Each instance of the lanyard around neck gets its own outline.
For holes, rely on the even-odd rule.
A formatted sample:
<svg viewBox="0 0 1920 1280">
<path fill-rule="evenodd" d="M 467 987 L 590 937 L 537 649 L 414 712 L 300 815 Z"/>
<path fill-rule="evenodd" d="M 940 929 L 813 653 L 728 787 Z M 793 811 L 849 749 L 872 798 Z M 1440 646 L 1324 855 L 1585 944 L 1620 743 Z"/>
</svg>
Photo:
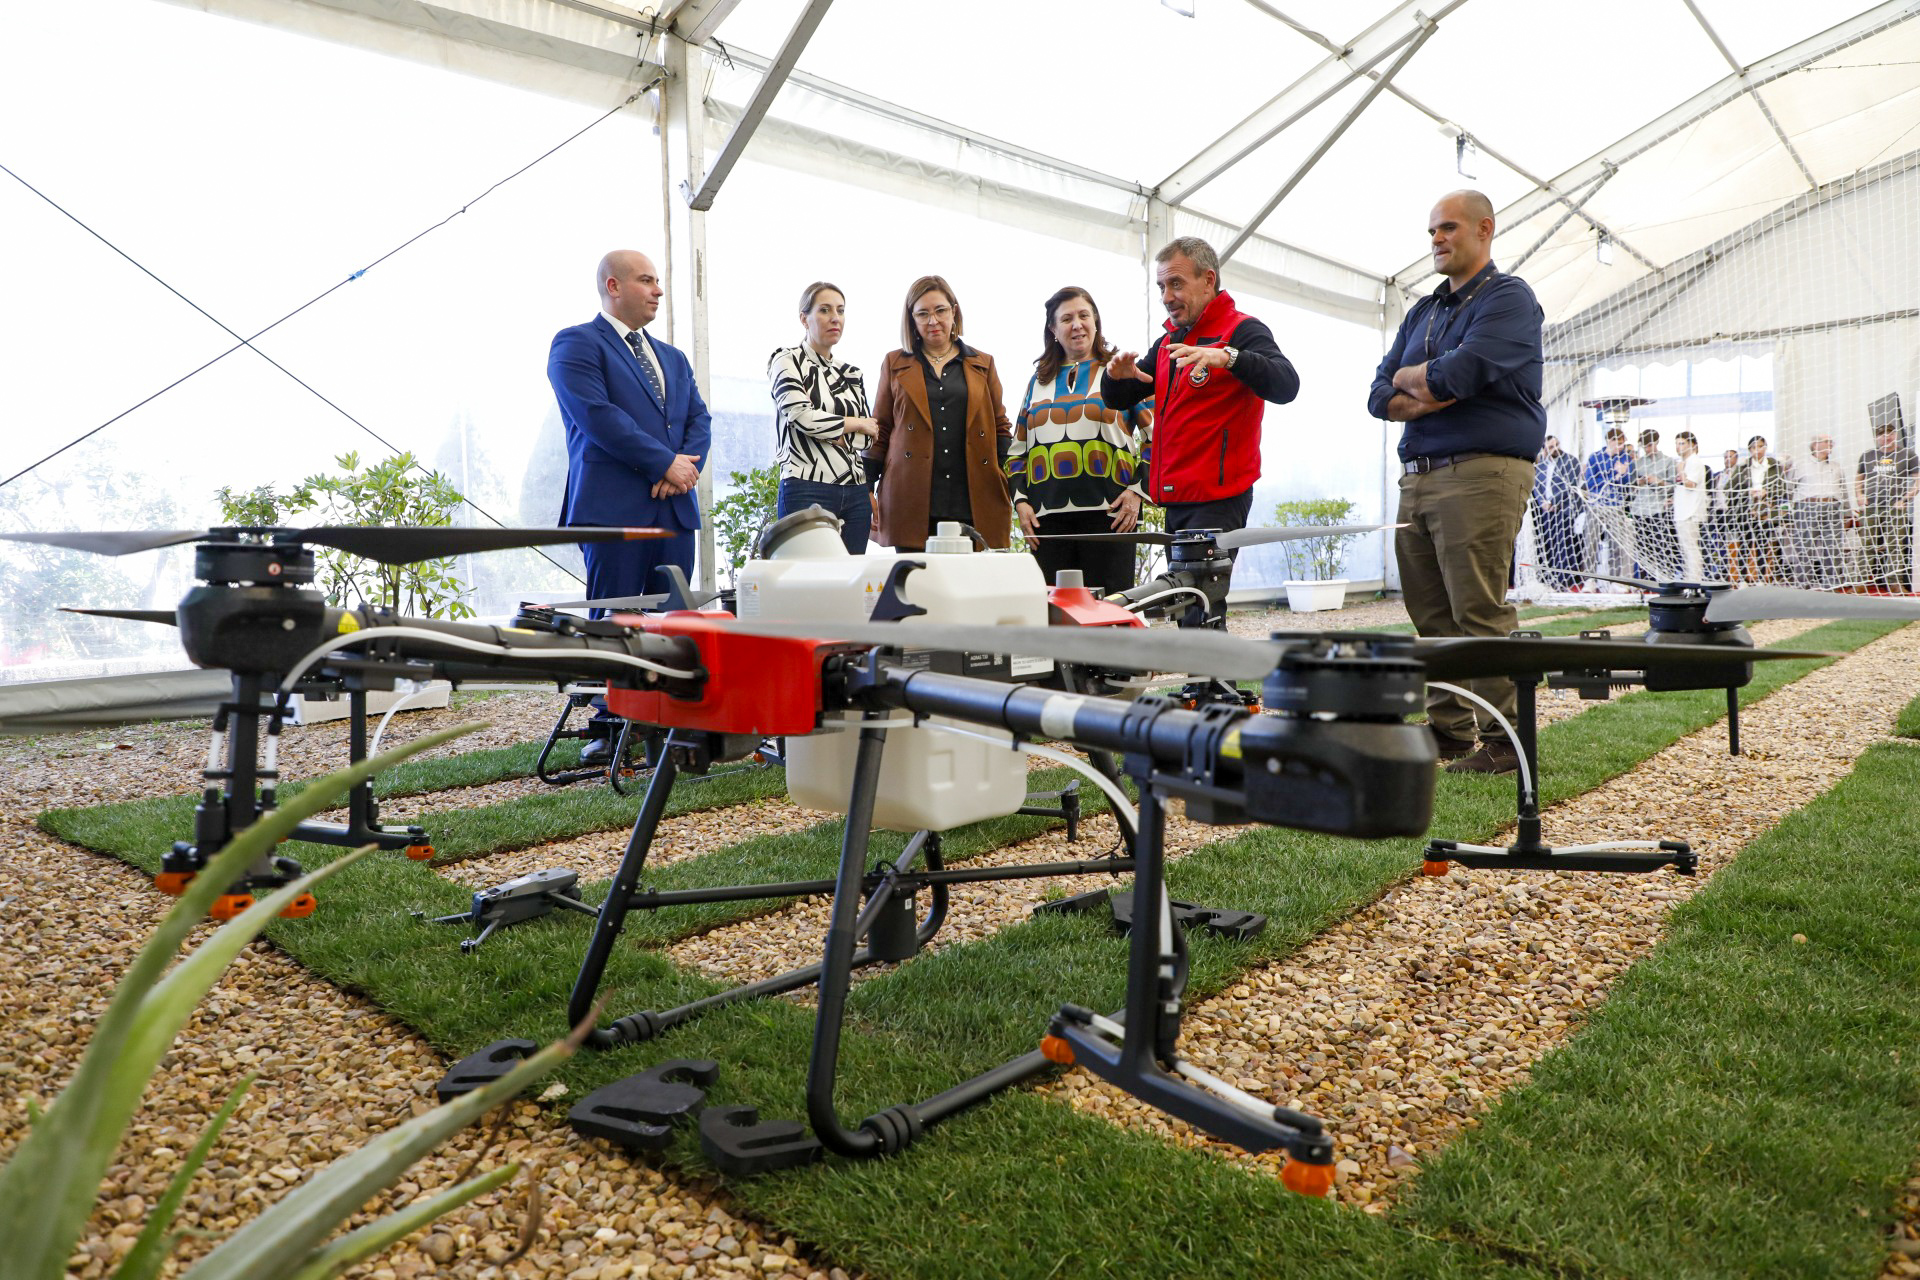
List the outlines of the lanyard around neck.
<svg viewBox="0 0 1920 1280">
<path fill-rule="evenodd" d="M 1441 328 L 1439 339 L 1443 345 L 1454 323 L 1480 291 L 1500 273 L 1490 269 L 1474 287 L 1451 310 L 1447 321 Z M 1433 327 L 1436 316 L 1443 310 L 1443 299 L 1436 298 L 1427 319 L 1423 343 L 1427 359 L 1431 361 L 1435 357 Z"/>
</svg>

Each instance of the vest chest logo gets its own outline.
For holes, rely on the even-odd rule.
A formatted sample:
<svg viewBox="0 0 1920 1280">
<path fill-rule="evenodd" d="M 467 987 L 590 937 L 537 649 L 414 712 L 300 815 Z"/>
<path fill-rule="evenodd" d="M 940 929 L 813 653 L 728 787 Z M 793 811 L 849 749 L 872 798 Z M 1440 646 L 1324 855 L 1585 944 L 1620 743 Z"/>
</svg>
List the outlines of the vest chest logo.
<svg viewBox="0 0 1920 1280">
<path fill-rule="evenodd" d="M 1190 368 L 1188 377 L 1191 385 L 1197 388 L 1205 385 L 1210 376 L 1210 368 L 1197 363 Z"/>
</svg>

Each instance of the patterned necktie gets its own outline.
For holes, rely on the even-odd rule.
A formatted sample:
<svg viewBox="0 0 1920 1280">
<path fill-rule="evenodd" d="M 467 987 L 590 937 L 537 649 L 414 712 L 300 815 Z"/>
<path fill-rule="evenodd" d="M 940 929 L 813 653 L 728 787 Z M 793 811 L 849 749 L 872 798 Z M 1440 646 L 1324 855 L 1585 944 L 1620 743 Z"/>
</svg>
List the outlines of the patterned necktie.
<svg viewBox="0 0 1920 1280">
<path fill-rule="evenodd" d="M 631 330 L 626 334 L 626 339 L 641 367 L 647 382 L 663 406 L 665 402 L 664 388 L 660 374 L 644 349 L 644 338 L 640 330 Z"/>
</svg>

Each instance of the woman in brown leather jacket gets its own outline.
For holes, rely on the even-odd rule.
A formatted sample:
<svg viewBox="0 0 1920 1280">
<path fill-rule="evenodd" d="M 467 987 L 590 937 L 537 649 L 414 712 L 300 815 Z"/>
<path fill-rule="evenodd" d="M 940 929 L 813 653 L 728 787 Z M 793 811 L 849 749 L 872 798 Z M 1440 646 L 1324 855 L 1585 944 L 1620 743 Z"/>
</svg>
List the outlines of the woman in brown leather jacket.
<svg viewBox="0 0 1920 1280">
<path fill-rule="evenodd" d="M 992 357 L 962 342 L 962 314 L 951 286 L 937 274 L 918 278 L 908 290 L 902 322 L 902 348 L 886 355 L 879 371 L 873 414 L 879 431 L 866 457 L 878 472 L 876 540 L 903 550 L 921 550 L 937 522 L 951 519 L 973 526 L 993 548 L 1009 545 L 1012 514 L 1004 461 L 1012 437 L 1001 385 Z"/>
</svg>

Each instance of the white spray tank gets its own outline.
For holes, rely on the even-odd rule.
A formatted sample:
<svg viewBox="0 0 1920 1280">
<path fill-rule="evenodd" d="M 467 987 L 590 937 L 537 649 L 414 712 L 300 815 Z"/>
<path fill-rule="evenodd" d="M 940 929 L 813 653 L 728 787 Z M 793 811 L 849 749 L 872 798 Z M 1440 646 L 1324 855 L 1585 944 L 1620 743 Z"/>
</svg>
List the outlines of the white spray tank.
<svg viewBox="0 0 1920 1280">
<path fill-rule="evenodd" d="M 943 521 L 923 552 L 874 552 L 859 556 L 848 554 L 838 534 L 839 519 L 816 507 L 771 525 L 737 579 L 736 609 L 739 617 L 782 621 L 861 622 L 868 620 L 892 572 L 902 560 L 920 563 L 897 590 L 907 602 L 927 612 L 902 621 L 906 630 L 921 622 L 1046 626 L 1048 617 L 1044 577 L 1031 555 L 976 552 L 962 525 Z M 1025 803 L 1028 771 L 1024 757 L 1009 748 L 1011 734 L 934 716 L 929 723 L 952 723 L 997 741 L 919 727 L 888 730 L 873 819 L 874 827 L 901 831 L 942 830 L 1013 813 Z M 859 736 L 856 729 L 831 729 L 787 742 L 787 785 L 792 800 L 803 807 L 845 813 L 850 795 Z M 1015 661 L 1015 676 L 1044 672 L 1051 664 Z M 829 718 L 857 726 L 858 713 L 841 713 Z"/>
</svg>

